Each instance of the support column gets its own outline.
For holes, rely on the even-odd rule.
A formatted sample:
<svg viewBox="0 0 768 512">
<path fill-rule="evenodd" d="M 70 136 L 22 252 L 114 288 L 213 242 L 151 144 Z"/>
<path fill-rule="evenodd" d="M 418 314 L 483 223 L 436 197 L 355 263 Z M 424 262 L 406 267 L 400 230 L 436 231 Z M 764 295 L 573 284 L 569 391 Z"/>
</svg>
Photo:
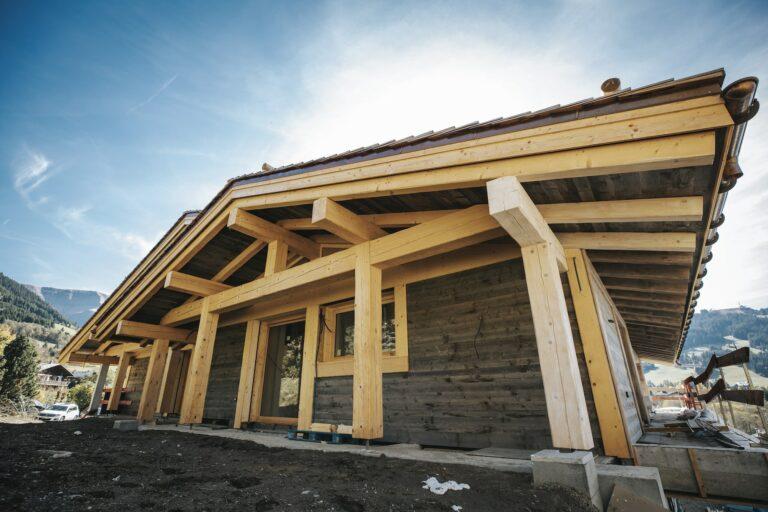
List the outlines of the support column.
<svg viewBox="0 0 768 512">
<path fill-rule="evenodd" d="M 381 285 L 382 273 L 380 269 L 370 264 L 370 249 L 368 244 L 363 244 L 357 254 L 355 270 L 354 327 L 353 408 L 353 437 L 361 439 L 375 439 L 383 437 L 383 409 L 381 355 L 381 336 L 382 312 Z"/>
<path fill-rule="evenodd" d="M 137 418 L 141 423 L 153 421 L 160 394 L 162 382 L 168 356 L 169 340 L 165 339 L 158 339 L 153 342 L 141 396 Z"/>
<path fill-rule="evenodd" d="M 286 269 L 287 265 L 288 245 L 282 240 L 275 240 L 268 243 L 267 256 L 265 266 L 264 277 L 268 276 Z"/>
<path fill-rule="evenodd" d="M 217 313 L 211 313 L 209 309 L 209 296 L 202 300 L 201 315 L 195 345 L 191 357 L 188 377 L 186 383 L 179 423 L 185 424 L 202 423 L 205 401 L 219 316 Z"/>
<path fill-rule="evenodd" d="M 532 313 L 552 439 L 554 447 L 587 450 L 593 449 L 594 445 L 565 299 L 555 254 L 548 242 L 522 248 L 523 260 Z"/>
<path fill-rule="evenodd" d="M 302 360 L 301 383 L 299 398 L 298 430 L 309 430 L 311 426 L 313 417 L 314 391 L 316 374 L 317 352 L 319 340 L 319 324 L 320 310 L 319 305 L 309 305 L 306 311 L 304 340 Z"/>
<path fill-rule="evenodd" d="M 132 358 L 132 354 L 124 351 L 120 357 L 117 373 L 115 378 L 107 408 L 108 411 L 117 411 L 119 406 L 120 396 L 121 396 L 124 383 Z"/>
<path fill-rule="evenodd" d="M 169 349 L 168 363 L 163 386 L 162 396 L 158 410 L 159 413 L 174 413 L 179 409 L 178 405 L 179 393 L 184 387 L 186 369 L 184 352 L 178 349 Z"/>
<path fill-rule="evenodd" d="M 631 458 L 630 446 L 625 431 L 604 339 L 598 317 L 584 251 L 577 249 L 567 249 L 566 254 L 570 289 L 591 385 L 593 398 L 600 428 L 605 455 L 627 459 Z"/>
<path fill-rule="evenodd" d="M 89 407 L 89 414 L 100 411 L 101 404 L 105 382 L 109 371 L 110 365 L 104 362 L 101 366 L 93 392 L 91 401 Z"/>
<path fill-rule="evenodd" d="M 234 421 L 233 427 L 237 429 L 249 421 L 254 379 L 254 375 L 256 364 L 258 346 L 260 342 L 265 343 L 265 341 L 260 341 L 259 336 L 261 324 L 260 320 L 251 320 L 247 322 L 242 361 Z"/>
<path fill-rule="evenodd" d="M 594 445 L 560 274 L 568 269 L 563 248 L 545 220 L 516 177 L 503 177 L 487 183 L 489 212 L 521 247 L 527 287 L 529 295 L 553 445 L 558 448 L 590 450 Z"/>
</svg>

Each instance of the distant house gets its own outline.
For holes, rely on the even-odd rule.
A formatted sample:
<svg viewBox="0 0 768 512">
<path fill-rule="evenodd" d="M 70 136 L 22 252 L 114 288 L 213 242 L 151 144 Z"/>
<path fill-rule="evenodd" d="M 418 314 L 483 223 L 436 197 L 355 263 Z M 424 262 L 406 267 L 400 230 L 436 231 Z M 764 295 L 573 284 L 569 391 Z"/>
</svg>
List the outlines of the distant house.
<svg viewBox="0 0 768 512">
<path fill-rule="evenodd" d="M 65 399 L 70 386 L 75 384 L 79 379 L 77 378 L 61 364 L 53 363 L 44 363 L 39 365 L 38 378 L 38 383 L 40 387 L 40 396 L 44 402 L 57 402 Z"/>
</svg>

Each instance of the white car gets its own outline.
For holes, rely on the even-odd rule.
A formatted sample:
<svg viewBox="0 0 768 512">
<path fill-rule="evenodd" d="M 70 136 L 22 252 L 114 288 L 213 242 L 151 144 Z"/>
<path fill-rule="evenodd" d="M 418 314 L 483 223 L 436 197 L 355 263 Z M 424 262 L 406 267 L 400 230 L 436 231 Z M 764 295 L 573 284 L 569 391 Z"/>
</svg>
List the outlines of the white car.
<svg viewBox="0 0 768 512">
<path fill-rule="evenodd" d="M 80 411 L 76 404 L 57 403 L 39 412 L 38 418 L 45 421 L 64 421 L 75 420 L 79 418 Z"/>
</svg>

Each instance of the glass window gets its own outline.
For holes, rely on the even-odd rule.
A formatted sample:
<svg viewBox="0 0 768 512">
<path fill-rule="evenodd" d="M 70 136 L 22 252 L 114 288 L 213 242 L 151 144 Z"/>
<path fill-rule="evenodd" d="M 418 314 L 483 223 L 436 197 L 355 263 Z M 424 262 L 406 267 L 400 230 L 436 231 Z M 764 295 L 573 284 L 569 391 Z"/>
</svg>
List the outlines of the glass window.
<svg viewBox="0 0 768 512">
<path fill-rule="evenodd" d="M 262 397 L 261 416 L 278 417 L 298 417 L 298 411 L 301 369 L 301 363 L 305 323 L 302 321 L 293 323 L 270 327 L 264 378 L 264 385 Z"/>
<path fill-rule="evenodd" d="M 336 357 L 354 355 L 354 311 L 347 311 L 336 315 L 335 347 L 334 352 Z M 391 352 L 395 351 L 395 333 L 394 310 L 394 303 L 390 302 L 382 305 L 382 350 L 385 352 Z"/>
</svg>

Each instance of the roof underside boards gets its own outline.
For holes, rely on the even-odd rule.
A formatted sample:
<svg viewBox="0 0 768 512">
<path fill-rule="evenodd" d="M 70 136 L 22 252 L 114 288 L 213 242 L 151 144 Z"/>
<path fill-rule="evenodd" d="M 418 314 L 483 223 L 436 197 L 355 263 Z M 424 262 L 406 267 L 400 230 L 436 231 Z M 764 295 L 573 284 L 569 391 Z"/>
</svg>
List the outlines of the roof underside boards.
<svg viewBox="0 0 768 512">
<path fill-rule="evenodd" d="M 672 360 L 683 322 L 683 316 L 694 260 L 690 253 L 673 253 L 606 251 L 591 251 L 595 267 L 615 301 L 631 333 L 633 344 L 640 357 Z M 680 169 L 525 183 L 524 187 L 535 202 L 541 204 L 628 199 L 708 196 L 712 186 L 712 167 L 697 167 Z M 486 188 L 473 188 L 342 201 L 343 205 L 358 214 L 388 213 L 462 208 L 487 202 Z M 183 268 L 182 272 L 209 279 L 252 242 L 252 238 L 232 230 L 225 229 L 215 237 Z M 554 232 L 693 232 L 698 234 L 698 246 L 702 244 L 703 222 L 671 222 L 621 223 L 552 224 Z M 187 301 L 190 295 L 161 289 L 131 319 L 155 324 L 171 309 Z M 311 217 L 311 204 L 283 208 L 271 208 L 252 212 L 272 222 L 288 219 Z M 266 254 L 264 249 L 227 280 L 227 284 L 238 285 L 257 278 L 263 272 Z M 319 230 L 296 232 L 305 236 L 328 234 Z M 663 308 L 652 306 L 662 304 Z"/>
<path fill-rule="evenodd" d="M 195 227 L 228 191 L 239 185 L 301 174 L 335 166 L 358 162 L 505 133 L 678 101 L 720 94 L 725 74 L 722 69 L 678 80 L 669 80 L 634 90 L 624 90 L 617 93 L 564 106 L 556 106 L 536 112 L 448 129 L 358 149 L 341 154 L 232 179 L 182 231 L 169 239 L 167 235 L 158 245 L 153 261 L 175 249 L 185 233 Z M 599 200 L 704 195 L 706 212 L 715 174 L 711 167 L 695 168 L 586 178 L 545 181 L 525 184 L 526 189 L 537 204 Z M 419 194 L 413 194 L 343 201 L 343 205 L 356 213 L 399 212 L 461 208 L 487 201 L 484 187 Z M 246 236 L 225 228 L 179 270 L 200 277 L 210 278 L 253 240 Z M 692 223 L 659 224 L 650 223 L 633 225 L 590 224 L 575 226 L 553 226 L 561 230 L 608 231 L 679 231 L 694 230 L 699 234 L 696 262 L 701 249 L 702 227 Z M 140 265 L 125 280 L 94 317 L 73 339 L 88 339 L 83 335 L 104 319 L 132 289 L 139 286 L 146 269 Z M 185 294 L 172 295 L 163 289 L 132 317 L 137 318 L 156 318 L 167 310 L 188 300 Z M 311 204 L 258 210 L 258 215 L 268 220 L 311 217 Z M 257 277 L 263 270 L 265 251 L 257 254 L 227 280 L 227 284 L 237 285 Z M 674 351 L 680 336 L 679 328 L 676 336 L 665 332 L 663 337 L 668 350 Z M 644 324 L 634 330 L 647 335 L 649 342 L 656 333 L 650 333 Z M 718 134 L 718 148 L 722 147 L 722 135 Z"/>
</svg>

